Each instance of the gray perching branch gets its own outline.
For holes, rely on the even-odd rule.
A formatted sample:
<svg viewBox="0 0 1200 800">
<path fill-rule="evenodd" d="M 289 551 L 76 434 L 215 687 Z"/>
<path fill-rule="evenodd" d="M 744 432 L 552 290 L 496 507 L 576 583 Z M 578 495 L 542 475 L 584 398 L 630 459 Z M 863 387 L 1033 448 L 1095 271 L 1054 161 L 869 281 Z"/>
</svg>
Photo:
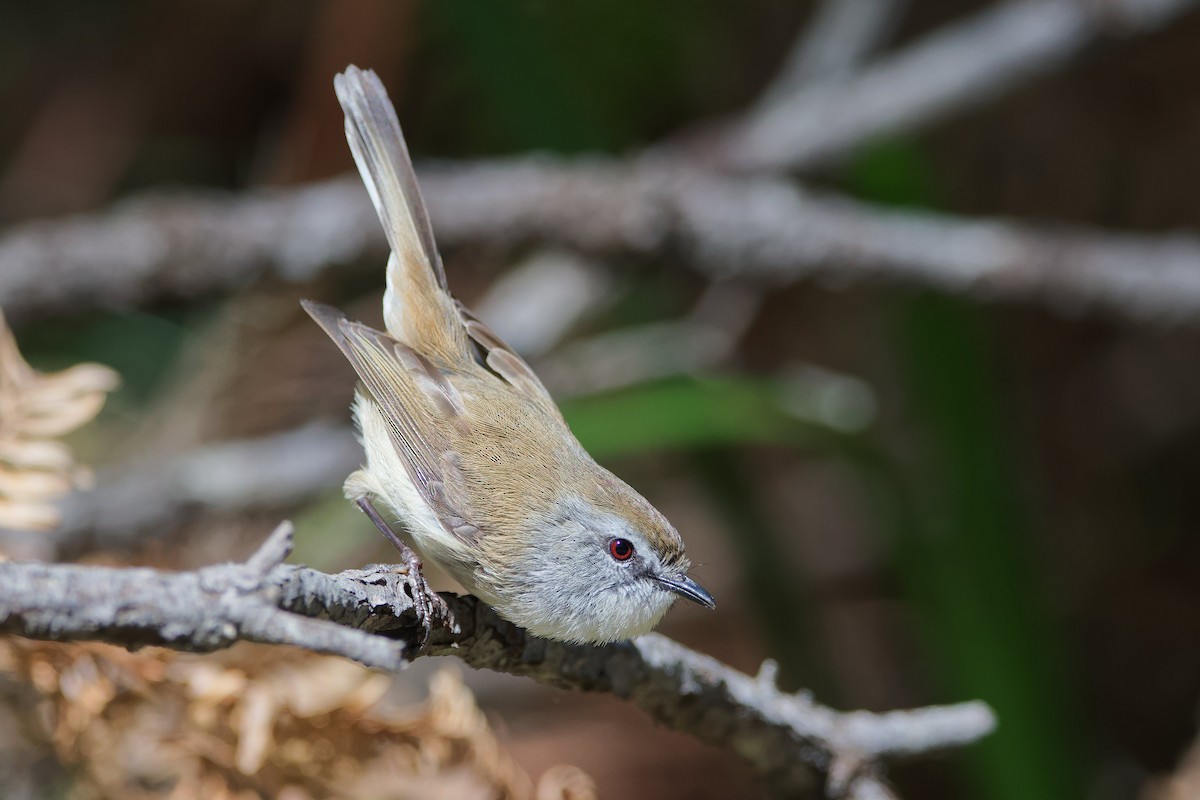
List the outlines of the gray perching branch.
<svg viewBox="0 0 1200 800">
<path fill-rule="evenodd" d="M 811 192 L 783 179 L 729 177 L 649 158 L 627 162 L 599 160 L 558 161 L 530 158 L 434 166 L 422 172 L 422 184 L 443 248 L 479 243 L 502 248 L 532 241 L 598 254 L 657 255 L 674 252 L 692 267 L 714 277 L 740 275 L 782 282 L 817 276 L 844 283 L 871 278 L 895 279 L 952 292 L 1044 303 L 1074 311 L 1094 307 L 1135 318 L 1170 320 L 1200 316 L 1200 238 L 1190 232 L 1160 236 L 1106 233 L 1097 230 L 1040 228 L 1000 219 L 968 219 L 952 215 L 888 210 L 826 193 Z M 141 304 L 162 297 L 229 291 L 266 273 L 299 281 L 353 260 L 383 260 L 386 245 L 363 192 L 345 179 L 294 190 L 259 191 L 239 196 L 162 195 L 129 201 L 96 216 L 26 224 L 0 236 L 0 304 L 9 316 Z"/>
<path fill-rule="evenodd" d="M 633 702 L 661 723 L 739 752 L 761 773 L 793 785 L 811 782 L 814 771 L 827 776 L 827 789 L 841 797 L 889 796 L 880 776 L 883 760 L 909 757 L 969 744 L 988 734 L 996 724 L 991 710 L 981 701 L 889 713 L 839 712 L 819 704 L 806 694 L 785 694 L 776 687 L 771 662 L 754 678 L 654 633 L 629 643 L 605 647 L 575 646 L 533 637 L 501 619 L 473 597 L 447 596 L 460 628 L 434 630 L 429 655 L 455 655 L 470 666 L 525 676 L 554 687 L 610 693 Z M 192 572 L 167 573 L 149 569 L 11 562 L 0 563 L 0 633 L 49 640 L 96 640 L 132 648 L 153 644 L 191 652 L 210 652 L 241 640 L 290 645 L 351 658 L 375 669 L 400 670 L 421 635 L 402 573 L 396 567 L 374 566 L 332 575 L 282 563 L 292 548 L 292 528 L 285 522 L 246 563 L 217 565 Z"/>
<path fill-rule="evenodd" d="M 283 523 L 246 563 L 213 566 L 192 572 L 168 573 L 146 568 L 116 568 L 32 562 L 0 562 L 0 633 L 54 641 L 97 640 L 132 648 L 153 644 L 198 653 L 227 647 L 240 640 L 300 646 L 317 652 L 343 655 L 377 669 L 397 669 L 403 664 L 403 644 L 330 621 L 283 611 L 284 599 L 300 607 L 311 597 L 326 598 L 331 590 L 317 579 L 298 583 L 288 595 L 281 570 L 296 570 L 280 566 L 292 549 L 292 525 Z"/>
<path fill-rule="evenodd" d="M 1146 33 L 1163 27 L 1200 4 L 1200 0 L 1011 0 L 1000 2 L 875 61 L 860 70 L 832 73 L 827 80 L 802 83 L 789 91 L 771 92 L 758 107 L 734 123 L 720 141 L 718 159 L 728 166 L 741 169 L 770 170 L 810 168 L 842 159 L 871 139 L 915 130 L 988 102 L 1008 90 L 1060 68 L 1095 41 Z"/>
</svg>

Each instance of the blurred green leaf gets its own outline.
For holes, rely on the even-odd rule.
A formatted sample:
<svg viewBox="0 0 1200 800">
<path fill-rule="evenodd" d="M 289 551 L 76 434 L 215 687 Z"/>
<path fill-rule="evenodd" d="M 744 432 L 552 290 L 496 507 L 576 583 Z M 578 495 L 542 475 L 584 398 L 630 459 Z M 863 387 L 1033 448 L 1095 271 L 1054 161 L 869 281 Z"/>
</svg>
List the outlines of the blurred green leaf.
<svg viewBox="0 0 1200 800">
<path fill-rule="evenodd" d="M 938 192 L 932 164 L 917 143 L 906 139 L 885 139 L 874 141 L 862 149 L 849 165 L 845 181 L 846 187 L 853 195 L 895 207 L 931 208 L 938 204 Z"/>
<path fill-rule="evenodd" d="M 705 378 L 683 377 L 649 383 L 617 391 L 566 400 L 561 405 L 564 415 L 578 439 L 593 456 L 601 460 L 642 453 L 669 450 L 685 450 L 740 443 L 800 444 L 817 440 L 817 429 L 788 412 L 785 405 L 786 385 L 779 381 L 745 378 Z"/>
<path fill-rule="evenodd" d="M 90 314 L 72 318 L 55 318 L 23 326 L 17 333 L 22 350 L 35 368 L 45 371 L 61 369 L 83 361 L 94 361 L 110 366 L 120 374 L 122 383 L 112 400 L 121 406 L 142 406 L 151 396 L 195 324 L 210 315 L 208 311 L 194 309 L 186 312 L 157 314 L 145 312 Z"/>
<path fill-rule="evenodd" d="M 528 149 L 548 149 L 561 152 L 621 149 L 644 137 L 648 121 L 681 117 L 690 61 L 685 55 L 697 38 L 720 33 L 713 21 L 713 8 L 679 0 L 648 4 L 637 0 L 606 0 L 602 2 L 530 2 L 526 0 L 447 0 L 426 6 L 435 47 L 453 57 L 438 59 L 456 74 L 441 76 L 458 96 L 453 102 L 471 107 L 470 127 L 447 132 L 458 140 L 456 148 L 480 152 Z M 447 106 L 445 116 L 462 117 Z"/>
</svg>

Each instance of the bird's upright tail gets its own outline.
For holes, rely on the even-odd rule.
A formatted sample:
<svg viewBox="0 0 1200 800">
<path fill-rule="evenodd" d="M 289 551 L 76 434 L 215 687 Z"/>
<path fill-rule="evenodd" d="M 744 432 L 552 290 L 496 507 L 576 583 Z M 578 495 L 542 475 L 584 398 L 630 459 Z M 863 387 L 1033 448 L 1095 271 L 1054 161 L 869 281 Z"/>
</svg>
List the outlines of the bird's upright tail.
<svg viewBox="0 0 1200 800">
<path fill-rule="evenodd" d="M 382 224 L 392 251 L 387 268 L 387 289 L 384 299 L 384 317 L 388 332 L 418 351 L 452 360 L 470 354 L 470 346 L 454 300 L 450 296 L 428 216 L 396 114 L 379 77 L 372 71 L 350 66 L 334 80 L 336 94 L 344 112 L 346 136 L 355 161 Z"/>
</svg>

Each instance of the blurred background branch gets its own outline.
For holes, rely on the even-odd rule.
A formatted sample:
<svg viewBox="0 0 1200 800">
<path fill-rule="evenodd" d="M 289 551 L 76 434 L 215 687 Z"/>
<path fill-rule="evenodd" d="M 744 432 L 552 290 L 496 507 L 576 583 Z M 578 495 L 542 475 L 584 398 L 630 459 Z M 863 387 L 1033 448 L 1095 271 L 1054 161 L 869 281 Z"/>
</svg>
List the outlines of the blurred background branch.
<svg viewBox="0 0 1200 800">
<path fill-rule="evenodd" d="M 791 47 L 781 68 L 759 97 L 757 110 L 761 112 L 776 104 L 786 103 L 792 94 L 806 84 L 851 70 L 867 60 L 884 40 L 894 33 L 906 6 L 906 0 L 823 0 L 815 8 L 811 19 Z"/>
<path fill-rule="evenodd" d="M 1146 33 L 1169 23 L 1196 6 L 1195 0 L 1106 0 L 1096 3 L 1073 0 L 1009 0 L 989 7 L 855 71 L 838 70 L 823 81 L 806 81 L 789 90 L 772 91 L 760 106 L 731 127 L 718 158 L 739 169 L 774 170 L 809 169 L 843 159 L 870 140 L 912 131 L 991 100 L 1013 87 L 1057 69 L 1096 40 Z M 886 12 L 867 2 L 859 19 L 873 36 L 872 18 Z"/>
<path fill-rule="evenodd" d="M 654 257 L 677 255 L 710 278 L 744 276 L 783 282 L 816 277 L 842 285 L 868 279 L 892 279 L 986 299 L 998 296 L 1074 312 L 1093 307 L 1138 319 L 1177 320 L 1200 314 L 1200 238 L 1186 233 L 1157 236 L 1026 225 L 1016 221 L 888 209 L 769 178 L 737 178 L 650 162 L 613 163 L 591 160 L 574 164 L 522 158 L 513 162 L 445 165 L 422 171 L 422 185 L 444 249 L 481 245 L 504 249 L 531 243 L 576 248 L 585 254 Z M 308 281 L 342 264 L 383 258 L 385 244 L 368 203 L 341 179 L 294 191 L 273 190 L 244 196 L 153 196 L 127 202 L 99 217 L 29 224 L 0 236 L 0 303 L 14 316 L 104 308 L 127 308 L 151 302 L 229 292 L 269 273 L 293 282 Z"/>
</svg>

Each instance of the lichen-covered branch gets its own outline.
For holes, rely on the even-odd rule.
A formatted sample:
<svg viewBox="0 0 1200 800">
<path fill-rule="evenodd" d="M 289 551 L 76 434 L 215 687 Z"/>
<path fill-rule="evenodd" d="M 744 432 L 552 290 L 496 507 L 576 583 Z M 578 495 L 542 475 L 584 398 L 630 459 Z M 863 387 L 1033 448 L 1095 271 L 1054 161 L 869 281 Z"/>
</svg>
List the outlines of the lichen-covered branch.
<svg viewBox="0 0 1200 800">
<path fill-rule="evenodd" d="M 402 665 L 404 643 L 378 637 L 350 627 L 282 610 L 273 572 L 291 550 L 292 528 L 287 522 L 279 527 L 250 560 L 242 564 L 225 564 L 185 573 L 167 573 L 145 568 L 104 568 L 80 565 L 8 562 L 0 564 L 0 632 L 56 641 L 98 640 L 129 647 L 159 645 L 181 650 L 204 652 L 226 647 L 240 640 L 295 645 L 319 652 L 343 655 L 372 667 L 395 670 Z"/>
<path fill-rule="evenodd" d="M 709 743 L 732 747 L 763 773 L 789 784 L 799 783 L 814 766 L 826 773 L 835 765 L 854 760 L 854 774 L 875 775 L 880 759 L 924 753 L 969 744 L 993 729 L 995 719 L 986 704 L 972 703 L 882 714 L 863 712 L 838 712 L 817 703 L 807 694 L 784 694 L 776 686 L 773 666 L 768 662 L 756 677 L 743 674 L 658 634 L 651 634 L 629 643 L 602 648 L 567 645 L 533 637 L 498 618 L 489 608 L 466 597 L 453 607 L 463 632 L 447 644 L 435 641 L 434 653 L 459 655 L 470 666 L 532 677 L 538 681 L 566 688 L 608 692 L 631 701 L 659 721 Z"/>
<path fill-rule="evenodd" d="M 471 666 L 522 675 L 564 689 L 606 692 L 630 700 L 659 721 L 707 742 L 732 748 L 763 773 L 796 786 L 822 774 L 832 797 L 887 796 L 881 773 L 884 760 L 961 746 L 987 735 L 996 723 L 988 706 L 978 702 L 889 713 L 839 712 L 816 703 L 807 694 L 785 694 L 777 688 L 769 661 L 758 676 L 748 676 L 657 634 L 606 647 L 568 645 L 534 637 L 504 621 L 475 598 L 447 596 L 458 627 L 435 629 L 428 655 L 455 655 Z M 0 563 L 0 633 L 55 640 L 97 640 L 130 647 L 157 645 L 202 653 L 243 640 L 294 645 L 321 652 L 342 655 L 379 669 L 397 670 L 414 652 L 421 635 L 401 567 L 376 566 L 332 575 L 281 563 L 291 549 L 291 527 L 282 524 L 248 563 L 212 566 L 194 572 L 168 573 L 145 569 L 14 562 Z"/>
</svg>

